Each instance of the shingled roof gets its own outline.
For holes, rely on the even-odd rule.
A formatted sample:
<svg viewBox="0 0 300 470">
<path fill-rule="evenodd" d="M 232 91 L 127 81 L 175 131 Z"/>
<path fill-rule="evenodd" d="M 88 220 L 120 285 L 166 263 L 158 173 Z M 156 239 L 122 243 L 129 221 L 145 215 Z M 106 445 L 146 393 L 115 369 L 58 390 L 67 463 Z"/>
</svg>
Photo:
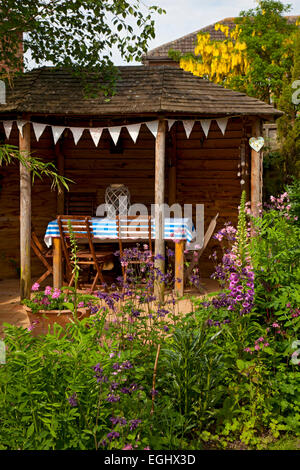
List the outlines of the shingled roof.
<svg viewBox="0 0 300 470">
<path fill-rule="evenodd" d="M 116 93 L 108 103 L 105 97 L 91 98 L 85 98 L 81 81 L 65 70 L 45 67 L 28 72 L 15 79 L 14 87 L 7 92 L 7 103 L 0 106 L 0 120 L 2 115 L 23 113 L 71 116 L 127 117 L 141 115 L 190 115 L 195 116 L 258 115 L 268 119 L 283 114 L 266 103 L 241 93 L 224 88 L 194 75 L 179 68 L 164 66 L 159 67 L 143 66 L 123 66 L 119 68 L 120 76 L 117 82 Z"/>
<path fill-rule="evenodd" d="M 168 51 L 171 49 L 178 51 L 184 54 L 187 53 L 193 53 L 197 42 L 197 35 L 200 33 L 209 33 L 212 40 L 225 40 L 226 38 L 223 32 L 215 30 L 215 24 L 223 24 L 227 26 L 231 29 L 235 28 L 236 25 L 234 16 L 230 18 L 226 18 L 182 37 L 164 44 L 151 50 L 143 57 L 143 61 L 145 65 L 154 60 L 160 60 L 173 61 L 168 56 Z M 297 19 L 299 19 L 299 15 L 295 16 L 286 16 L 287 22 L 291 24 L 296 22 Z"/>
</svg>

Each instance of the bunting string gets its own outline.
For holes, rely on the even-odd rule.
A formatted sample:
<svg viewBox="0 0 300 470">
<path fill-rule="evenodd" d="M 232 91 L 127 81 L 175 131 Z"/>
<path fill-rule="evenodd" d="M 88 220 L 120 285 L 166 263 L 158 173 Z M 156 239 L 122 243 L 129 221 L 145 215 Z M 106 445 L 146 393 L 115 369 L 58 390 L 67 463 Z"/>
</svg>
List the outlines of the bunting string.
<svg viewBox="0 0 300 470">
<path fill-rule="evenodd" d="M 98 127 L 94 128 L 90 127 L 80 127 L 60 126 L 23 120 L 4 120 L 2 121 L 6 138 L 9 140 L 14 122 L 17 126 L 19 131 L 23 137 L 23 128 L 26 123 L 31 123 L 37 142 L 39 140 L 45 130 L 46 127 L 51 127 L 55 145 L 66 129 L 70 130 L 73 136 L 75 145 L 77 145 L 85 130 L 89 132 L 92 139 L 97 148 L 104 129 L 108 130 L 115 145 L 117 145 L 122 128 L 126 128 L 134 143 L 136 143 L 142 124 L 146 125 L 156 139 L 158 128 L 158 120 L 151 121 L 132 124 L 126 124 L 118 126 L 104 127 Z M 212 121 L 216 121 L 219 128 L 223 135 L 225 134 L 229 118 L 239 117 L 241 116 L 229 116 L 227 117 L 204 119 L 166 119 L 168 123 L 168 130 L 170 131 L 174 123 L 178 121 L 182 122 L 187 138 L 189 138 L 196 122 L 199 122 L 206 137 L 208 137 Z"/>
</svg>

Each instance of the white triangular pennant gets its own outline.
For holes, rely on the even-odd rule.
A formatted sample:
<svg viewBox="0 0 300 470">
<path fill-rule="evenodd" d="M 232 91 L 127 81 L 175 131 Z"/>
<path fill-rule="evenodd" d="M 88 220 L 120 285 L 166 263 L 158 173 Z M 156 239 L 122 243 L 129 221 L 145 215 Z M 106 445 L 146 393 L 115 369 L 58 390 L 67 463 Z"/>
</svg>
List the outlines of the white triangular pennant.
<svg viewBox="0 0 300 470">
<path fill-rule="evenodd" d="M 19 131 L 23 138 L 23 126 L 29 121 L 21 120 L 17 120 L 17 124 Z"/>
<path fill-rule="evenodd" d="M 216 119 L 216 121 L 223 135 L 224 135 L 226 130 L 228 121 L 228 117 L 223 117 L 225 118 L 220 118 Z"/>
<path fill-rule="evenodd" d="M 54 142 L 56 144 L 61 135 L 66 128 L 67 127 L 61 126 L 51 126 L 52 128 L 52 130 Z"/>
<path fill-rule="evenodd" d="M 140 131 L 141 123 L 137 124 L 127 125 L 126 127 L 134 143 L 136 143 L 136 141 L 138 137 Z"/>
<path fill-rule="evenodd" d="M 188 120 L 184 120 L 182 121 L 186 134 L 187 138 L 189 138 L 193 128 L 195 121 Z"/>
<path fill-rule="evenodd" d="M 34 131 L 36 138 L 37 141 L 39 141 L 39 140 L 47 125 L 47 124 L 34 123 L 34 122 L 32 123 Z"/>
<path fill-rule="evenodd" d="M 13 124 L 14 121 L 3 121 L 4 130 L 6 135 L 6 138 L 9 139 L 11 132 Z"/>
<path fill-rule="evenodd" d="M 120 135 L 121 129 L 122 126 L 113 126 L 115 127 L 108 128 L 108 129 L 113 140 L 115 144 L 116 145 L 118 141 Z"/>
<path fill-rule="evenodd" d="M 159 121 L 158 120 L 156 121 L 147 122 L 145 123 L 156 139 L 158 129 L 158 125 Z"/>
<path fill-rule="evenodd" d="M 77 127 L 70 127 L 70 131 L 72 132 L 74 140 L 76 146 L 81 137 L 85 128 Z"/>
<path fill-rule="evenodd" d="M 96 147 L 98 146 L 100 139 L 102 134 L 103 128 L 96 128 L 92 129 L 89 129 L 90 133 Z"/>
<path fill-rule="evenodd" d="M 208 136 L 209 131 L 211 123 L 212 120 L 210 119 L 202 119 L 204 120 L 200 120 L 200 121 L 203 131 L 204 132 L 206 137 Z"/>
<path fill-rule="evenodd" d="M 176 121 L 175 119 L 168 119 L 168 130 L 170 131 L 171 128 Z"/>
</svg>

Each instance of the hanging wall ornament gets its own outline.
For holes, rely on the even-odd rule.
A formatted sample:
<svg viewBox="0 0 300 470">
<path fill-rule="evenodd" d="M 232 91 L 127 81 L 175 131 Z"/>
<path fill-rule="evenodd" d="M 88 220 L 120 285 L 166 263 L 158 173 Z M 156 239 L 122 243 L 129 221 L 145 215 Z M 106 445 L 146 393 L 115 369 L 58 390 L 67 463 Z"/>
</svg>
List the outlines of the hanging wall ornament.
<svg viewBox="0 0 300 470">
<path fill-rule="evenodd" d="M 75 145 L 77 145 L 77 144 L 81 137 L 85 129 L 86 128 L 76 127 L 72 127 L 68 129 L 70 129 L 73 135 Z"/>
<path fill-rule="evenodd" d="M 187 138 L 189 138 L 193 128 L 195 121 L 187 120 L 182 120 L 183 125 L 186 133 Z"/>
<path fill-rule="evenodd" d="M 39 141 L 39 140 L 47 125 L 45 124 L 35 123 L 33 122 L 32 124 L 35 135 L 37 141 Z"/>
<path fill-rule="evenodd" d="M 95 145 L 97 147 L 99 143 L 103 130 L 103 128 L 93 128 L 95 129 L 90 128 L 89 131 Z"/>
<path fill-rule="evenodd" d="M 14 121 L 3 121 L 4 130 L 6 135 L 6 138 L 9 139 L 11 132 L 13 124 Z"/>
<path fill-rule="evenodd" d="M 151 131 L 155 138 L 156 138 L 158 130 L 158 119 L 157 121 L 153 121 L 147 122 L 145 123 L 150 131 Z"/>
<path fill-rule="evenodd" d="M 226 130 L 228 122 L 228 117 L 223 117 L 225 118 L 220 118 L 216 119 L 216 121 L 223 135 L 225 135 Z"/>
<path fill-rule="evenodd" d="M 207 138 L 209 131 L 211 123 L 212 120 L 210 119 L 202 119 L 204 120 L 200 120 L 201 125 L 204 133 Z"/>
<path fill-rule="evenodd" d="M 264 138 L 261 136 L 257 137 L 251 137 L 249 140 L 249 144 L 251 148 L 257 152 L 258 152 L 263 148 L 265 141 L 264 143 Z"/>
<path fill-rule="evenodd" d="M 136 141 L 138 137 L 140 131 L 141 123 L 137 124 L 127 125 L 126 127 L 134 143 L 136 143 Z"/>
<path fill-rule="evenodd" d="M 54 142 L 55 145 L 62 134 L 63 132 L 66 128 L 63 126 L 52 126 L 51 125 L 52 129 L 53 136 Z"/>
<path fill-rule="evenodd" d="M 115 127 L 108 128 L 108 129 L 113 140 L 115 145 L 117 145 L 117 144 L 120 134 L 122 126 L 113 126 Z"/>
<path fill-rule="evenodd" d="M 241 141 L 240 150 L 240 162 L 238 165 L 239 170 L 238 175 L 239 178 L 240 176 L 240 184 L 243 185 L 245 184 L 246 174 L 246 155 L 247 141 L 247 137 L 243 137 Z"/>
</svg>

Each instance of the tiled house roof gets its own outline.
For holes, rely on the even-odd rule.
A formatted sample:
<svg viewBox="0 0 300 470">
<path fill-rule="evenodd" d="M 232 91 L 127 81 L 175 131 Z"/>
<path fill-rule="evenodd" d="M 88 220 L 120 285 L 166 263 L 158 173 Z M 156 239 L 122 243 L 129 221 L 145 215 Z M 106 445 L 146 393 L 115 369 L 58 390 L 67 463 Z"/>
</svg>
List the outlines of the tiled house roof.
<svg viewBox="0 0 300 470">
<path fill-rule="evenodd" d="M 173 62 L 168 56 L 168 51 L 171 49 L 178 51 L 182 53 L 193 53 L 197 42 L 197 35 L 200 33 L 210 33 L 211 39 L 216 40 L 225 40 L 225 35 L 220 30 L 218 31 L 215 30 L 215 25 L 218 23 L 223 24 L 227 26 L 232 30 L 236 25 L 235 18 L 226 18 L 182 37 L 172 41 L 164 44 L 151 50 L 143 57 L 143 62 L 146 66 L 155 61 L 161 62 L 162 60 L 168 62 L 168 61 Z M 288 23 L 295 23 L 299 16 L 287 16 Z"/>
</svg>

